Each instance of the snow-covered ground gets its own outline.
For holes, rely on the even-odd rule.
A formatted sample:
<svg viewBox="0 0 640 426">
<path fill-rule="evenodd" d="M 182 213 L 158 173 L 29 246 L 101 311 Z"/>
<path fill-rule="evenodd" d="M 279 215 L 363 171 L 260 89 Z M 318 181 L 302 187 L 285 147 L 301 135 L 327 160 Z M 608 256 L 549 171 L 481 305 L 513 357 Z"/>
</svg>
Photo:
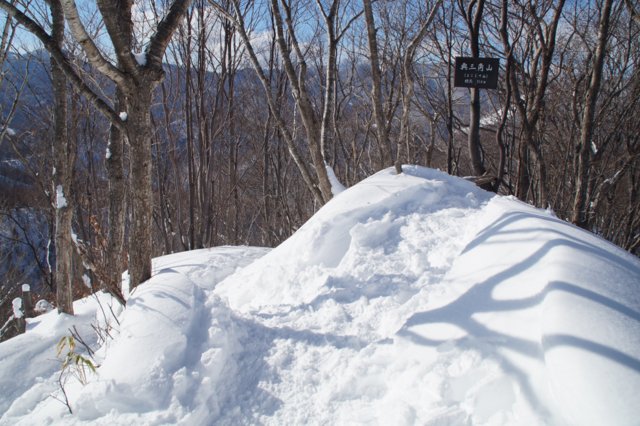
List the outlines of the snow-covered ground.
<svg viewBox="0 0 640 426">
<path fill-rule="evenodd" d="M 154 260 L 155 277 L 132 293 L 125 310 L 108 308 L 113 304 L 105 294 L 75 302 L 76 318 L 49 313 L 30 320 L 28 332 L 0 345 L 0 424 L 128 424 L 234 425 L 239 424 L 368 424 L 403 425 L 517 424 L 638 425 L 640 417 L 640 261 L 609 243 L 516 200 L 487 193 L 467 182 L 430 169 L 406 166 L 403 176 L 386 169 L 336 196 L 287 241 L 273 250 L 243 247 L 224 247 L 177 254 Z M 59 385 L 60 361 L 56 361 L 56 343 L 73 326 L 95 353 L 96 373 L 88 372 L 84 386 L 71 373 L 63 377 L 71 415 Z M 77 351 L 89 357 L 80 344 Z"/>
</svg>

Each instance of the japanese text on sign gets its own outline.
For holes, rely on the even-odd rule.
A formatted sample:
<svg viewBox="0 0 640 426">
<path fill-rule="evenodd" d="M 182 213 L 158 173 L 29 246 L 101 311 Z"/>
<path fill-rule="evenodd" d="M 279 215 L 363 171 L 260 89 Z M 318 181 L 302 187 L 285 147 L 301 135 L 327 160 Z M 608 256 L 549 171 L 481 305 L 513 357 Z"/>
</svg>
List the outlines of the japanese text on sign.
<svg viewBox="0 0 640 426">
<path fill-rule="evenodd" d="M 454 87 L 469 87 L 491 89 L 497 88 L 497 84 L 499 67 L 499 59 L 495 58 L 480 58 L 456 57 L 455 62 Z"/>
</svg>

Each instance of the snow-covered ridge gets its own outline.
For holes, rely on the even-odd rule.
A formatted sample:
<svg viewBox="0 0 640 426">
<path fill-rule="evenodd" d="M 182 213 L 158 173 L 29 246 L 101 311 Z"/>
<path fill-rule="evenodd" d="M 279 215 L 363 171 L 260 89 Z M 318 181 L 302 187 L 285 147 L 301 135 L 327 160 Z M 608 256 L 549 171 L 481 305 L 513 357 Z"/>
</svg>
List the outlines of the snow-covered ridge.
<svg viewBox="0 0 640 426">
<path fill-rule="evenodd" d="M 155 260 L 155 276 L 132 294 L 114 337 L 98 351 L 99 369 L 86 386 L 70 382 L 67 389 L 74 414 L 70 415 L 64 405 L 46 395 L 56 392 L 56 367 L 34 368 L 27 357 L 54 358 L 53 345 L 73 320 L 85 325 L 81 332 L 90 333 L 89 314 L 72 320 L 49 313 L 31 321 L 28 333 L 0 345 L 0 384 L 4 390 L 17 371 L 24 371 L 25 383 L 0 394 L 0 424 L 251 424 L 634 424 L 640 416 L 637 400 L 640 384 L 640 262 L 617 247 L 512 198 L 494 196 L 465 181 L 434 170 L 406 166 L 403 176 L 386 169 L 337 195 L 287 241 L 273 250 L 227 247 L 168 256 Z"/>
</svg>

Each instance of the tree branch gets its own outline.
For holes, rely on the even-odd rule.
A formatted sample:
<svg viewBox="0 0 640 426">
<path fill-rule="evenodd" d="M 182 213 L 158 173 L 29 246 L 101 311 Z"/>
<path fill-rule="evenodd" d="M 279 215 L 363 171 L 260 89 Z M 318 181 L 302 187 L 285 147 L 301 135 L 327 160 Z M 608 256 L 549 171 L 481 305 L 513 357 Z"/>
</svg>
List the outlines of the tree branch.
<svg viewBox="0 0 640 426">
<path fill-rule="evenodd" d="M 173 34 L 177 28 L 186 12 L 192 0 L 174 0 L 167 14 L 158 25 L 157 30 L 151 39 L 147 51 L 147 65 L 152 66 L 161 66 L 163 57 L 167 47 Z"/>
<path fill-rule="evenodd" d="M 135 76 L 138 72 L 137 63 L 132 55 L 131 48 L 131 30 L 133 25 L 131 21 L 131 9 L 133 4 L 133 0 L 122 0 L 119 2 L 112 0 L 98 0 L 96 2 L 101 14 L 117 57 L 119 66 L 126 72 Z"/>
<path fill-rule="evenodd" d="M 13 17 L 26 29 L 42 42 L 45 48 L 61 68 L 66 76 L 77 91 L 90 101 L 96 108 L 99 111 L 116 126 L 123 130 L 125 130 L 117 114 L 110 105 L 91 89 L 77 73 L 70 61 L 60 49 L 55 44 L 51 36 L 36 22 L 6 0 L 0 0 L 0 9 L 4 10 L 7 14 Z"/>
<path fill-rule="evenodd" d="M 91 64 L 93 66 L 104 75 L 119 85 L 123 85 L 126 80 L 122 72 L 104 57 L 87 32 L 81 20 L 74 0 L 60 0 L 68 25 L 73 36 L 80 45 L 87 56 L 87 58 Z"/>
</svg>

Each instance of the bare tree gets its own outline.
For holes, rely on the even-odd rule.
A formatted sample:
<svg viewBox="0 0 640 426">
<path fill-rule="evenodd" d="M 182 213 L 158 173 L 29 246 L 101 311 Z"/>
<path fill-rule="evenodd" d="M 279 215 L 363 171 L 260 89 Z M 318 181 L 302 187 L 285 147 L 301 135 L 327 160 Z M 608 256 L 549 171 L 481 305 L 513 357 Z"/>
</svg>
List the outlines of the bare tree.
<svg viewBox="0 0 640 426">
<path fill-rule="evenodd" d="M 425 83 L 423 91 L 429 94 L 426 98 L 429 108 L 437 112 L 440 118 L 445 120 L 446 132 L 446 172 L 453 175 L 459 174 L 458 156 L 454 145 L 455 141 L 454 133 L 459 126 L 460 121 L 457 116 L 453 83 L 454 52 L 456 45 L 461 43 L 462 37 L 458 35 L 455 23 L 456 11 L 455 4 L 445 4 L 439 9 L 443 12 L 439 16 L 430 40 L 436 57 L 444 66 L 433 66 L 439 77 L 435 82 L 437 89 L 433 89 Z"/>
<path fill-rule="evenodd" d="M 251 63 L 264 89 L 268 105 L 277 126 L 288 147 L 289 152 L 297 166 L 307 187 L 311 192 L 318 203 L 323 204 L 331 197 L 331 187 L 322 156 L 319 143 L 317 122 L 309 95 L 304 85 L 305 63 L 301 64 L 300 77 L 299 83 L 290 55 L 290 51 L 284 37 L 283 20 L 276 0 L 272 0 L 271 5 L 275 7 L 278 19 L 274 19 L 276 40 L 283 57 L 284 66 L 295 97 L 300 106 L 301 114 L 306 117 L 307 145 L 312 156 L 314 174 L 309 168 L 304 160 L 291 132 L 287 127 L 278 107 L 268 79 L 263 70 L 250 39 L 244 17 L 246 13 L 241 7 L 239 0 L 232 0 L 233 14 L 231 14 L 218 4 L 212 1 L 211 4 L 224 16 L 234 24 L 246 48 Z"/>
<path fill-rule="evenodd" d="M 381 73 L 378 44 L 377 32 L 371 0 L 363 0 L 364 13 L 367 31 L 367 36 L 369 51 L 369 58 L 372 82 L 371 95 L 374 117 L 376 126 L 375 130 L 382 155 L 382 164 L 380 168 L 393 164 L 393 155 L 391 142 L 389 136 L 389 131 L 390 125 L 384 117 Z"/>
<path fill-rule="evenodd" d="M 556 44 L 556 35 L 565 1 L 559 0 L 544 5 L 524 4 L 516 4 L 516 10 L 520 13 L 518 21 L 514 20 L 513 32 L 516 34 L 514 39 L 505 31 L 500 31 L 505 55 L 511 57 L 513 61 L 509 69 L 510 86 L 513 93 L 513 100 L 521 120 L 521 140 L 518 150 L 518 164 L 516 196 L 526 201 L 531 189 L 530 154 L 534 156 L 539 175 L 537 200 L 539 205 L 547 205 L 546 171 L 540 139 L 536 139 L 536 131 L 544 111 L 544 101 L 550 77 Z M 507 9 L 510 3 L 503 0 L 502 7 Z M 550 22 L 545 21 L 545 16 L 550 16 Z M 521 45 L 516 51 L 516 43 Z"/>
<path fill-rule="evenodd" d="M 480 176 L 484 174 L 486 170 L 482 156 L 482 150 L 480 142 L 480 93 L 478 88 L 470 88 L 470 111 L 468 141 L 468 148 L 473 172 L 476 176 Z M 485 4 L 485 0 L 470 0 L 465 8 L 464 0 L 458 0 L 458 5 L 463 16 L 469 32 L 469 39 L 471 54 L 472 58 L 478 58 L 480 53 L 480 42 L 479 44 L 480 30 Z"/>
<path fill-rule="evenodd" d="M 400 129 L 400 133 L 398 140 L 397 157 L 395 163 L 395 169 L 397 174 L 401 174 L 403 157 L 402 152 L 403 146 L 408 146 L 409 133 L 409 118 L 414 90 L 413 63 L 417 49 L 424 38 L 442 2 L 436 1 L 431 10 L 426 20 L 424 20 L 415 36 L 412 38 L 406 50 L 402 61 L 403 67 L 402 83 L 403 87 L 402 100 L 402 115 Z"/>
<path fill-rule="evenodd" d="M 291 5 L 287 0 L 280 0 L 280 5 L 277 0 L 271 0 L 271 11 L 273 15 L 277 45 L 279 49 L 284 68 L 288 77 L 294 99 L 297 105 L 300 116 L 304 126 L 310 155 L 318 182 L 318 186 L 322 199 L 322 205 L 332 198 L 331 184 L 328 177 L 324 155 L 322 150 L 319 117 L 315 110 L 307 84 L 307 77 L 308 67 L 306 59 L 297 37 L 295 30 Z M 298 67 L 297 71 L 292 54 L 293 49 Z M 291 44 L 288 44 L 285 34 L 285 29 Z"/>
<path fill-rule="evenodd" d="M 74 279 L 73 266 L 72 222 L 74 209 L 73 201 L 72 178 L 76 154 L 75 139 L 68 137 L 67 128 L 67 79 L 55 60 L 51 59 L 51 69 L 54 103 L 53 109 L 54 119 L 54 153 L 55 161 L 53 187 L 55 210 L 55 243 L 56 253 L 55 274 L 57 311 L 73 315 L 73 283 Z M 52 41 L 58 49 L 62 50 L 65 29 L 64 16 L 60 2 L 55 0 L 51 0 L 49 4 L 52 20 L 52 26 L 51 33 Z"/>
<path fill-rule="evenodd" d="M 14 38 L 16 34 L 17 24 L 10 15 L 7 15 L 2 26 L 0 42 L 0 69 L 4 67 L 6 61 L 11 51 Z M 0 148 L 4 140 L 12 131 L 9 126 L 15 114 L 20 95 L 22 91 L 19 87 L 14 91 L 12 101 L 7 111 L 4 110 L 4 105 L 0 104 L 0 132 Z M 0 71 L 0 89 L 5 83 L 5 73 Z M 23 82 L 27 81 L 26 75 Z M 7 82 L 10 84 L 13 82 Z"/>
<path fill-rule="evenodd" d="M 585 103 L 580 132 L 580 139 L 576 178 L 576 186 L 571 221 L 577 225 L 583 227 L 587 225 L 586 213 L 587 209 L 589 172 L 592 150 L 592 138 L 596 105 L 600 89 L 607 42 L 609 34 L 609 22 L 613 0 L 605 0 L 600 13 L 597 45 L 593 56 L 590 79 L 585 97 Z"/>
<path fill-rule="evenodd" d="M 164 18 L 159 22 L 143 54 L 134 55 L 130 43 L 132 35 L 131 14 L 132 0 L 117 2 L 98 0 L 97 4 L 113 47 L 117 65 L 110 61 L 105 53 L 101 51 L 82 23 L 75 0 L 61 0 L 62 8 L 71 33 L 94 69 L 113 82 L 124 97 L 126 104 L 117 110 L 106 102 L 84 81 L 63 51 L 38 23 L 9 1 L 1 0 L 0 7 L 16 19 L 39 39 L 77 90 L 93 102 L 106 117 L 125 134 L 130 147 L 133 167 L 130 174 L 131 184 L 131 234 L 129 238 L 129 269 L 132 288 L 151 277 L 151 243 L 153 196 L 151 184 L 151 123 L 150 112 L 153 90 L 163 77 L 162 61 L 167 45 L 189 6 L 190 0 L 176 0 L 171 3 Z"/>
</svg>

